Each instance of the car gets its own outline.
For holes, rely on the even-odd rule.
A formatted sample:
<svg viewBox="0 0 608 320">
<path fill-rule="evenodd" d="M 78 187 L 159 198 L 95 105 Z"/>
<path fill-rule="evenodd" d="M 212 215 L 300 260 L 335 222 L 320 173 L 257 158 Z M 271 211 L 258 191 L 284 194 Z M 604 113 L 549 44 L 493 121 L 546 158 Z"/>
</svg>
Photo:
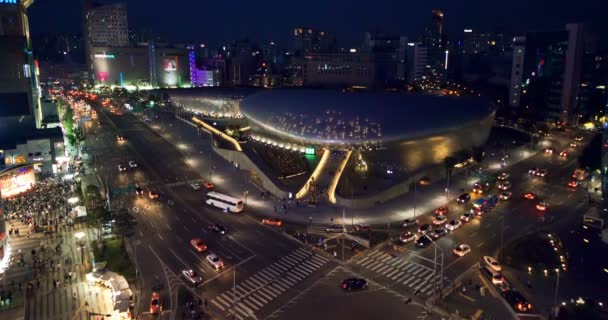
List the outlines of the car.
<svg viewBox="0 0 608 320">
<path fill-rule="evenodd" d="M 278 226 L 278 227 L 282 226 L 283 223 L 282 220 L 274 218 L 270 218 L 266 219 L 262 219 L 262 224 L 273 226 Z"/>
<path fill-rule="evenodd" d="M 444 215 L 448 214 L 449 210 L 447 206 L 442 206 L 438 208 L 435 211 L 436 214 L 439 215 Z"/>
<path fill-rule="evenodd" d="M 214 189 L 215 185 L 213 183 L 206 181 L 205 180 L 204 185 L 207 190 L 211 190 Z"/>
<path fill-rule="evenodd" d="M 367 288 L 367 282 L 365 279 L 359 278 L 350 278 L 343 280 L 341 286 L 343 290 L 348 290 L 346 291 L 354 290 L 363 289 Z"/>
<path fill-rule="evenodd" d="M 143 195 L 143 191 L 144 192 L 142 188 L 138 185 L 135 186 L 135 191 L 137 195 Z"/>
<path fill-rule="evenodd" d="M 414 226 L 418 225 L 418 219 L 414 218 L 408 218 L 403 221 L 402 226 L 405 228 L 412 226 Z"/>
<path fill-rule="evenodd" d="M 498 185 L 498 189 L 502 190 L 506 190 L 505 191 L 511 188 L 512 186 L 510 182 L 508 181 L 504 181 L 502 182 Z"/>
<path fill-rule="evenodd" d="M 566 150 L 564 150 L 560 152 L 559 156 L 563 158 L 567 158 L 568 156 L 568 151 Z"/>
<path fill-rule="evenodd" d="M 405 232 L 400 235 L 399 240 L 402 243 L 407 243 L 415 240 L 416 238 L 416 234 L 412 232 L 408 231 L 409 232 Z"/>
<path fill-rule="evenodd" d="M 546 176 L 548 173 L 549 172 L 545 169 L 540 169 L 535 172 L 535 176 L 542 177 Z"/>
<path fill-rule="evenodd" d="M 432 223 L 435 225 L 441 225 L 445 223 L 447 219 L 446 216 L 442 215 L 435 215 L 433 218 Z"/>
<path fill-rule="evenodd" d="M 459 196 L 457 199 L 457 203 L 462 204 L 464 204 L 470 201 L 471 197 L 469 193 L 464 193 L 460 195 Z"/>
<path fill-rule="evenodd" d="M 326 232 L 329 233 L 340 233 L 344 232 L 344 227 L 341 225 L 333 224 L 335 225 L 331 225 L 326 228 Z"/>
<path fill-rule="evenodd" d="M 149 198 L 152 199 L 157 199 L 159 198 L 159 194 L 157 192 L 150 190 L 148 193 Z"/>
<path fill-rule="evenodd" d="M 448 231 L 444 228 L 436 228 L 431 232 L 431 236 L 435 239 L 437 239 L 443 236 L 447 235 Z"/>
<path fill-rule="evenodd" d="M 225 227 L 219 224 L 213 224 L 208 226 L 208 230 L 220 234 L 226 234 L 228 233 L 228 229 Z"/>
<path fill-rule="evenodd" d="M 158 291 L 153 291 L 151 296 L 150 307 L 150 314 L 155 315 L 162 311 L 162 295 L 160 295 Z"/>
<path fill-rule="evenodd" d="M 503 192 L 499 195 L 499 199 L 502 200 L 509 200 L 511 198 L 512 194 L 512 192 Z"/>
<path fill-rule="evenodd" d="M 477 207 L 472 209 L 472 213 L 477 216 L 481 216 L 487 213 L 488 213 L 489 209 L 484 207 Z"/>
<path fill-rule="evenodd" d="M 460 218 L 462 222 L 468 222 L 472 220 L 475 216 L 475 214 L 473 212 L 469 211 L 467 212 L 465 212 Z"/>
<path fill-rule="evenodd" d="M 570 145 L 570 147 L 574 148 L 578 147 L 578 143 L 576 142 L 571 142 Z"/>
<path fill-rule="evenodd" d="M 507 302 L 515 309 L 520 312 L 529 312 L 532 310 L 532 306 L 519 292 L 512 289 L 508 290 L 506 290 L 503 294 L 504 297 Z"/>
<path fill-rule="evenodd" d="M 423 235 L 424 235 L 432 231 L 432 228 L 430 224 L 424 224 L 419 227 L 418 232 Z"/>
<path fill-rule="evenodd" d="M 471 251 L 471 249 L 469 245 L 465 244 L 459 244 L 453 248 L 453 253 L 456 255 L 461 257 L 465 255 Z"/>
<path fill-rule="evenodd" d="M 486 266 L 480 269 L 481 273 L 490 280 L 491 280 L 492 284 L 497 285 L 503 285 L 505 281 L 504 276 L 499 272 L 495 271 L 490 268 Z"/>
<path fill-rule="evenodd" d="M 497 179 L 502 181 L 506 180 L 511 176 L 507 173 L 505 172 L 500 173 L 497 177 Z"/>
<path fill-rule="evenodd" d="M 536 173 L 539 169 L 540 171 L 540 168 L 534 167 L 532 169 L 531 167 L 528 171 L 528 174 L 532 175 L 536 175 Z"/>
<path fill-rule="evenodd" d="M 200 190 L 201 188 L 201 184 L 197 182 L 194 182 L 190 184 L 190 187 L 195 191 Z"/>
<path fill-rule="evenodd" d="M 453 231 L 461 227 L 462 224 L 460 220 L 458 220 L 454 219 L 447 223 L 446 222 L 445 228 L 448 230 Z"/>
<path fill-rule="evenodd" d="M 128 162 L 129 167 L 132 168 L 137 168 L 138 166 L 138 164 L 133 160 L 132 160 Z"/>
<path fill-rule="evenodd" d="M 181 271 L 181 275 L 191 284 L 195 286 L 195 287 L 202 283 L 202 277 L 197 274 L 194 270 L 190 269 L 185 269 Z"/>
<path fill-rule="evenodd" d="M 215 254 L 212 253 L 212 254 L 207 255 L 206 258 L 207 262 L 215 269 L 217 270 L 223 268 L 224 264 L 222 260 Z"/>
<path fill-rule="evenodd" d="M 498 272 L 502 271 L 502 267 L 501 266 L 496 259 L 490 256 L 483 256 L 482 261 L 484 265 L 488 267 L 492 270 Z"/>
<path fill-rule="evenodd" d="M 203 252 L 207 250 L 207 245 L 199 238 L 195 238 L 190 241 L 190 243 L 194 249 L 198 252 Z"/>
<path fill-rule="evenodd" d="M 545 150 L 546 155 L 547 154 L 553 154 L 555 150 L 555 148 L 551 147 L 547 148 Z"/>
<path fill-rule="evenodd" d="M 119 163 L 118 168 L 119 172 L 124 172 L 128 169 L 126 167 L 120 164 Z"/>
<path fill-rule="evenodd" d="M 536 209 L 540 211 L 544 211 L 543 212 L 547 210 L 548 208 L 548 204 L 545 202 L 540 202 L 536 205 Z"/>
<path fill-rule="evenodd" d="M 119 135 L 117 135 L 117 141 L 120 142 L 124 141 L 125 140 L 123 136 Z"/>
<path fill-rule="evenodd" d="M 578 136 L 573 139 L 577 142 L 581 142 L 583 141 L 583 137 L 582 136 Z"/>
<path fill-rule="evenodd" d="M 420 237 L 416 240 L 416 246 L 421 248 L 426 247 L 432 243 L 432 239 L 429 237 L 425 235 Z"/>
<path fill-rule="evenodd" d="M 572 180 L 568 182 L 567 186 L 571 188 L 577 188 L 579 184 L 577 180 Z"/>
<path fill-rule="evenodd" d="M 525 192 L 527 193 L 524 193 L 523 197 L 528 200 L 532 200 L 536 199 L 536 195 L 535 194 L 530 192 Z"/>
<path fill-rule="evenodd" d="M 371 226 L 367 224 L 359 224 L 354 227 L 355 232 L 366 232 L 371 231 Z"/>
</svg>

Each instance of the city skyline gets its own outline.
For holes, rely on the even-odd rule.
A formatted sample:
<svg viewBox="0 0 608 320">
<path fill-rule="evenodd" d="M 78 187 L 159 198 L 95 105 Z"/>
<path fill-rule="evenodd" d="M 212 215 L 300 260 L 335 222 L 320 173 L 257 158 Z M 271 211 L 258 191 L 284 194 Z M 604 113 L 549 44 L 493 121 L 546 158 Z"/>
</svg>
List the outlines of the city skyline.
<svg viewBox="0 0 608 320">
<path fill-rule="evenodd" d="M 226 4 L 218 3 L 206 4 L 177 2 L 170 4 L 176 14 L 167 14 L 167 5 L 160 2 L 158 6 L 150 5 L 151 1 L 131 0 L 125 2 L 130 9 L 145 6 L 146 10 L 129 10 L 129 28 L 133 30 L 145 30 L 161 36 L 165 40 L 179 42 L 206 42 L 214 46 L 246 38 L 261 42 L 274 41 L 285 47 L 292 46 L 291 34 L 295 27 L 306 26 L 335 33 L 339 46 L 350 47 L 361 45 L 363 32 L 378 31 L 405 35 L 414 40 L 424 30 L 433 9 L 442 10 L 446 15 L 446 31 L 449 37 L 456 41 L 466 27 L 490 32 L 499 27 L 509 34 L 515 35 L 529 31 L 560 29 L 565 23 L 578 22 L 587 24 L 593 31 L 603 35 L 601 11 L 596 6 L 608 6 L 588 0 L 553 7 L 546 1 L 531 3 L 524 1 L 513 1 L 506 3 L 491 3 L 475 0 L 466 5 L 436 1 L 420 4 L 411 1 L 395 4 L 390 1 L 376 2 L 373 8 L 368 8 L 362 3 L 350 2 L 347 7 L 341 2 L 325 4 L 310 2 L 304 7 L 299 7 L 297 11 L 287 5 L 257 2 L 253 4 L 246 2 Z M 82 4 L 70 6 L 66 0 L 59 0 L 52 3 L 39 1 L 30 8 L 32 34 L 60 32 L 82 32 Z M 121 1 L 100 1 L 104 3 L 115 3 Z M 487 14 L 494 11 L 501 14 Z M 517 15 L 519 19 L 510 19 Z M 60 14 L 63 19 L 56 19 Z"/>
</svg>

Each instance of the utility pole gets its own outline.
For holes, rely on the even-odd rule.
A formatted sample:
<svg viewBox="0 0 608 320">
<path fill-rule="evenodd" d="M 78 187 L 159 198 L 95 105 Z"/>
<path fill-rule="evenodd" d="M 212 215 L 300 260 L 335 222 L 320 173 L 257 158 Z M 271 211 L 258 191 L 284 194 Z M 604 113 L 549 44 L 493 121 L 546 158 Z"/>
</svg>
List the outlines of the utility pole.
<svg viewBox="0 0 608 320">
<path fill-rule="evenodd" d="M 555 269 L 556 273 L 556 284 L 555 289 L 553 307 L 554 305 L 556 316 L 557 314 L 557 310 L 558 306 L 557 302 L 559 286 L 560 274 L 559 268 L 557 268 Z"/>
</svg>

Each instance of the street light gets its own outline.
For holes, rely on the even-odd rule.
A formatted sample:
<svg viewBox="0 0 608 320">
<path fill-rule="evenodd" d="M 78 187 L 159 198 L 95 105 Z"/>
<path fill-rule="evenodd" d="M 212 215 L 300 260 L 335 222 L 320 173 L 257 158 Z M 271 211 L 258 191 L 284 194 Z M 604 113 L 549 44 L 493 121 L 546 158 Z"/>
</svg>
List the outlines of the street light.
<svg viewBox="0 0 608 320">
<path fill-rule="evenodd" d="M 558 314 L 559 307 L 557 303 L 558 294 L 559 286 L 560 272 L 559 268 L 557 268 L 555 269 L 556 275 L 556 282 L 554 298 L 553 305 L 555 309 L 554 311 L 555 313 L 556 318 Z"/>
<path fill-rule="evenodd" d="M 427 235 L 424 236 L 431 241 L 431 242 L 434 246 L 434 252 L 433 275 L 433 299 L 435 300 L 437 296 L 436 294 L 437 288 L 437 270 L 438 258 L 437 249 L 439 249 L 440 256 L 440 271 L 439 269 L 440 275 L 439 280 L 441 289 L 443 289 L 443 262 L 444 254 L 442 248 L 436 244 L 434 240 Z"/>
</svg>

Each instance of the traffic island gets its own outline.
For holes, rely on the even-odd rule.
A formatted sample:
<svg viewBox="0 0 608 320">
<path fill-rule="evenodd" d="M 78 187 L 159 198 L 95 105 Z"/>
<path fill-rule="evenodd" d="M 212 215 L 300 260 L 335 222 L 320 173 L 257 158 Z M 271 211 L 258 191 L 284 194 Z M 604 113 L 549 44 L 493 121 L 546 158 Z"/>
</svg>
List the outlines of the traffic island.
<svg viewBox="0 0 608 320">
<path fill-rule="evenodd" d="M 564 251 L 560 240 L 554 234 L 540 233 L 534 233 L 525 236 L 510 243 L 500 252 L 499 257 L 501 262 L 515 269 L 531 272 L 538 270 L 550 270 L 561 269 L 565 270 L 567 268 L 566 255 Z"/>
</svg>

